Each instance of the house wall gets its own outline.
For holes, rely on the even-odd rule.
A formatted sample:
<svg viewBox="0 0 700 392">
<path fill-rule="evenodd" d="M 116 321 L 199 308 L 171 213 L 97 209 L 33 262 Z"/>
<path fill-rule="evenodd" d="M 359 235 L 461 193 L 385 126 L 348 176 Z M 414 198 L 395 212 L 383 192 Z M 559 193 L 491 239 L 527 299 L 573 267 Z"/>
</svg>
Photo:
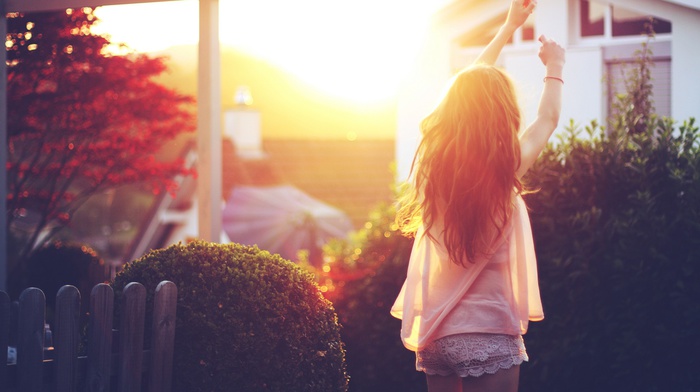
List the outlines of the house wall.
<svg viewBox="0 0 700 392">
<path fill-rule="evenodd" d="M 673 59 L 671 65 L 672 90 L 671 94 L 672 110 L 672 117 L 678 121 L 682 121 L 694 117 L 700 120 L 700 54 L 698 41 L 700 37 L 700 10 L 695 12 L 681 13 L 674 21 L 673 41 L 671 47 Z"/>
<path fill-rule="evenodd" d="M 475 59 L 482 48 L 459 48 L 453 43 L 463 34 L 488 20 L 506 13 L 510 1 L 496 0 L 490 1 L 460 0 L 449 6 L 439 15 L 433 32 L 423 52 L 420 63 L 399 97 L 396 146 L 397 158 L 397 180 L 402 181 L 407 179 L 415 149 L 420 138 L 418 124 L 433 108 L 452 75 Z M 607 94 L 604 81 L 605 73 L 605 48 L 615 43 L 638 45 L 645 40 L 641 37 L 627 37 L 613 40 L 609 37 L 598 39 L 579 39 L 578 0 L 539 0 L 535 15 L 535 37 L 542 34 L 555 40 L 567 49 L 567 62 L 564 72 L 565 81 L 562 114 L 558 132 L 568 125 L 570 119 L 582 126 L 595 119 L 602 123 L 607 116 Z M 683 121 L 691 117 L 700 117 L 700 53 L 697 42 L 700 32 L 700 6 L 660 0 L 609 0 L 609 4 L 639 11 L 669 20 L 673 23 L 673 33 L 656 39 L 661 42 L 670 42 L 671 70 L 671 116 L 677 121 Z M 539 44 L 535 42 L 524 42 L 505 47 L 498 63 L 511 75 L 517 87 L 525 123 L 534 120 L 541 90 L 544 70 L 537 56 Z"/>
<path fill-rule="evenodd" d="M 572 48 L 567 51 L 567 62 L 563 76 L 565 83 L 563 91 L 563 102 L 559 125 L 557 131 L 564 129 L 571 119 L 582 125 L 593 119 L 599 119 L 605 104 L 605 96 L 602 82 L 603 72 L 602 49 L 595 47 L 584 47 L 582 48 Z M 524 124 L 528 124 L 534 120 L 536 115 L 545 74 L 545 70 L 536 53 L 531 50 L 504 52 L 503 64 L 505 68 L 515 82 L 517 86 Z"/>
</svg>

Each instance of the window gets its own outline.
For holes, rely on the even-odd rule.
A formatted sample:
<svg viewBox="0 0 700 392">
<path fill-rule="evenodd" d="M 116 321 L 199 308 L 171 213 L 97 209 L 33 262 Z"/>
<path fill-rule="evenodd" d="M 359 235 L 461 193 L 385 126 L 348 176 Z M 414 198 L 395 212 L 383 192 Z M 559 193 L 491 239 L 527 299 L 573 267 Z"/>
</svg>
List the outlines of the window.
<svg viewBox="0 0 700 392">
<path fill-rule="evenodd" d="M 632 10 L 592 1 L 582 0 L 580 3 L 580 33 L 581 37 L 585 37 L 606 36 L 610 37 L 633 36 L 646 34 L 652 31 L 657 34 L 671 33 L 672 29 L 671 22 L 652 15 L 645 14 Z"/>
<path fill-rule="evenodd" d="M 600 36 L 604 35 L 604 30 L 605 26 L 604 22 L 607 5 L 598 4 L 600 3 L 589 1 L 581 1 L 580 5 L 581 29 L 581 37 Z"/>
<path fill-rule="evenodd" d="M 534 19 L 531 15 L 525 22 L 522 27 L 521 30 L 521 41 L 525 42 L 526 41 L 534 41 L 535 39 Z"/>
<path fill-rule="evenodd" d="M 631 36 L 653 32 L 656 33 L 671 33 L 671 23 L 665 20 L 618 7 L 612 7 L 612 37 L 623 36 Z M 649 30 L 650 26 L 654 30 Z"/>
</svg>

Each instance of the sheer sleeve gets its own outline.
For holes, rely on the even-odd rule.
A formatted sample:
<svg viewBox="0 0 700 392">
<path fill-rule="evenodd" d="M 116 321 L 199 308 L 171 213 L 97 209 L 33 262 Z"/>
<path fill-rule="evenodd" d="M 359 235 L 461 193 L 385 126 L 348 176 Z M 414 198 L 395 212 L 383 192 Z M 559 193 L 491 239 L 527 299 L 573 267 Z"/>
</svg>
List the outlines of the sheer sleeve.
<svg viewBox="0 0 700 392">
<path fill-rule="evenodd" d="M 544 314 L 540 296 L 537 269 L 537 264 L 530 221 L 526 206 L 521 196 L 516 197 L 516 207 L 512 218 L 513 226 L 510 247 L 510 273 L 513 290 L 515 305 L 520 321 L 521 333 L 525 334 L 527 330 L 529 321 L 539 321 L 544 318 Z"/>
</svg>

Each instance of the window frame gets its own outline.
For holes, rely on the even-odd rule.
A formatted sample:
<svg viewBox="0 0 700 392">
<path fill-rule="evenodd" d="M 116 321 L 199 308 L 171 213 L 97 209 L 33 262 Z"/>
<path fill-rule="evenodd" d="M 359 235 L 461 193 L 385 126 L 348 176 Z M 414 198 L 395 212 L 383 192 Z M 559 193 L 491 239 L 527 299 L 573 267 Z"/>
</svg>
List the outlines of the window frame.
<svg viewBox="0 0 700 392">
<path fill-rule="evenodd" d="M 631 35 L 613 36 L 613 8 L 615 5 L 605 1 L 595 0 L 589 0 L 605 6 L 603 18 L 603 35 L 583 36 L 581 23 L 582 15 L 582 9 L 581 4 L 583 0 L 570 0 L 569 6 L 572 11 L 571 15 L 574 16 L 570 20 L 570 42 L 574 44 L 608 44 L 612 42 L 619 43 L 642 43 L 648 38 L 643 34 L 635 35 Z M 661 41 L 671 40 L 672 32 L 666 33 L 655 33 L 655 39 Z"/>
</svg>

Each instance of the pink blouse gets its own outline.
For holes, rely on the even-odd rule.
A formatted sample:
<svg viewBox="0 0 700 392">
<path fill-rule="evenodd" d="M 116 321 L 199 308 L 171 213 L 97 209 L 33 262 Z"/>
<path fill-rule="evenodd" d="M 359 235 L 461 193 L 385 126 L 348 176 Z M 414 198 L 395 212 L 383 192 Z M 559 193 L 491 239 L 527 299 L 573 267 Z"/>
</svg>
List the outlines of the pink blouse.
<svg viewBox="0 0 700 392">
<path fill-rule="evenodd" d="M 539 291 L 533 240 L 528 213 L 522 197 L 517 195 L 512 220 L 506 228 L 506 234 L 496 240 L 488 254 L 465 267 L 459 266 L 450 260 L 443 245 L 427 236 L 422 229 L 417 232 L 409 263 L 406 280 L 391 310 L 392 315 L 402 320 L 401 337 L 404 345 L 414 352 L 433 340 L 452 334 L 477 332 L 516 335 L 526 333 L 529 321 L 538 321 L 544 318 Z M 440 235 L 432 235 L 440 241 Z"/>
</svg>

